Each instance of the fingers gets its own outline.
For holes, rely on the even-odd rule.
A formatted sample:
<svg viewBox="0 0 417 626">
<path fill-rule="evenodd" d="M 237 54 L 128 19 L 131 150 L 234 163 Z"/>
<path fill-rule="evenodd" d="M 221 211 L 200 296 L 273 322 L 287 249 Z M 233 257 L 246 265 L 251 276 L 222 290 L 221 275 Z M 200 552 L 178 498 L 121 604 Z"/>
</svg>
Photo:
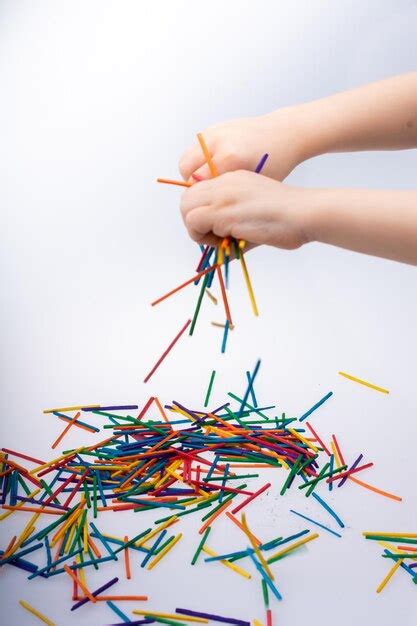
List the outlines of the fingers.
<svg viewBox="0 0 417 626">
<path fill-rule="evenodd" d="M 202 167 L 205 163 L 205 159 L 200 147 L 198 143 L 196 142 L 189 148 L 184 152 L 180 159 L 179 164 L 179 169 L 180 173 L 184 180 L 188 180 L 195 171 Z M 203 178 L 209 178 L 208 174 Z"/>
<path fill-rule="evenodd" d="M 213 131 L 205 131 L 203 135 L 214 164 L 219 175 L 231 171 L 237 170 L 244 166 L 241 156 L 239 156 L 230 141 L 225 140 L 220 136 L 213 136 Z M 205 180 L 212 178 L 212 175 L 202 151 L 201 147 L 197 141 L 193 145 L 184 152 L 179 162 L 179 169 L 182 177 L 187 181 L 195 174 Z"/>
</svg>

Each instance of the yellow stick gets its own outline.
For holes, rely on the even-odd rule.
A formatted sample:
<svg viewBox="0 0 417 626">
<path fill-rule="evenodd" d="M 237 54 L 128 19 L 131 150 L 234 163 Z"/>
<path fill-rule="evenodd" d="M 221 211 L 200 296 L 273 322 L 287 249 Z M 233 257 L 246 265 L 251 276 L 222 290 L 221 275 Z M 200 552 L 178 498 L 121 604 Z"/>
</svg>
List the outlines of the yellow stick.
<svg viewBox="0 0 417 626">
<path fill-rule="evenodd" d="M 348 379 L 368 387 L 374 390 L 378 391 L 382 393 L 389 394 L 389 390 L 386 389 L 375 385 L 346 373 L 341 371 L 337 372 L 342 376 Z"/>
<path fill-rule="evenodd" d="M 44 615 L 37 610 L 24 600 L 19 600 L 19 604 L 29 612 L 31 613 L 43 622 L 49 626 L 55 626 L 55 623 L 49 619 Z"/>
<path fill-rule="evenodd" d="M 179 533 L 169 544 L 165 546 L 165 547 L 151 562 L 146 569 L 150 570 L 174 547 L 182 537 L 182 533 Z"/>
<path fill-rule="evenodd" d="M 261 563 L 267 574 L 271 580 L 274 580 L 274 577 L 272 573 L 266 560 L 260 551 L 255 539 L 248 526 L 245 513 L 242 513 L 241 518 L 243 529 L 249 540 L 254 550 L 256 555 Z"/>
<path fill-rule="evenodd" d="M 218 301 L 216 297 L 206 288 L 205 292 L 212 302 L 216 305 L 218 304 Z"/>
<path fill-rule="evenodd" d="M 284 549 L 273 554 L 268 560 L 269 564 L 273 562 L 278 558 L 290 552 L 304 544 L 319 537 L 319 533 L 314 533 L 304 538 L 299 540 L 290 546 Z"/>
<path fill-rule="evenodd" d="M 368 531 L 361 533 L 365 536 L 370 535 L 377 535 L 383 537 L 390 537 L 413 538 L 417 538 L 417 533 L 403 533 L 397 532 L 399 533 L 393 532 L 389 533 L 381 532 L 373 532 Z"/>
<path fill-rule="evenodd" d="M 220 563 L 247 579 L 251 579 L 252 578 L 251 574 L 242 568 L 224 559 L 219 561 L 221 562 Z M 207 554 L 212 557 L 215 557 L 219 555 L 207 547 L 203 546 L 202 550 Z"/>
<path fill-rule="evenodd" d="M 400 566 L 403 562 L 403 559 L 399 559 L 399 560 L 395 562 L 395 563 L 388 572 L 384 578 L 378 586 L 376 590 L 377 593 L 380 593 L 389 581 L 395 572 Z"/>
<path fill-rule="evenodd" d="M 100 408 L 100 404 L 95 404 L 93 405 L 83 405 L 79 406 L 61 407 L 43 410 L 44 415 L 45 414 L 54 412 L 58 412 L 75 411 L 80 410 L 84 408 Z"/>
<path fill-rule="evenodd" d="M 134 546 L 136 547 L 140 547 L 146 543 L 150 539 L 166 528 L 177 522 L 180 519 L 174 515 L 169 519 L 164 522 L 157 527 L 135 543 Z"/>
<path fill-rule="evenodd" d="M 79 447 L 81 448 L 76 449 L 71 452 L 66 453 L 61 455 L 55 459 L 37 467 L 31 470 L 29 473 L 33 475 L 36 474 L 42 470 L 70 456 L 73 456 L 80 452 L 84 450 L 84 447 Z"/>
<path fill-rule="evenodd" d="M 244 258 L 243 249 L 241 249 L 240 254 L 240 260 L 243 274 L 246 285 L 251 303 L 253 312 L 255 316 L 259 316 L 259 313 L 256 302 L 252 286 L 248 272 L 245 259 Z"/>
<path fill-rule="evenodd" d="M 208 619 L 204 618 L 194 617 L 177 613 L 173 614 L 166 613 L 147 610 L 136 610 L 136 609 L 131 612 L 137 615 L 146 615 L 163 618 L 175 620 L 183 620 L 192 622 L 203 623 L 208 623 Z"/>
<path fill-rule="evenodd" d="M 288 428 L 288 431 L 305 444 L 312 450 L 317 453 L 319 449 L 315 446 L 308 440 L 295 430 L 291 428 Z"/>
</svg>

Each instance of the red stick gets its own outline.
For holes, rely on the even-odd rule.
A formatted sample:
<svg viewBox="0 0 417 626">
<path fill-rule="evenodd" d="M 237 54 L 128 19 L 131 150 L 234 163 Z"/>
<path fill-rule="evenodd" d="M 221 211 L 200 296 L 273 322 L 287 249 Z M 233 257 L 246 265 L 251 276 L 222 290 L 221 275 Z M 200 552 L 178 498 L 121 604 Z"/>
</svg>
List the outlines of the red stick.
<svg viewBox="0 0 417 626">
<path fill-rule="evenodd" d="M 340 461 L 342 465 L 345 465 L 345 461 L 342 454 L 338 443 L 335 435 L 333 433 L 332 437 L 334 444 L 339 456 Z"/>
<path fill-rule="evenodd" d="M 78 491 L 81 485 L 84 481 L 86 477 L 89 472 L 89 468 L 88 467 L 85 471 L 77 481 L 75 486 L 71 492 L 67 499 L 63 505 L 63 507 L 68 508 L 71 501 L 75 495 Z"/>
<path fill-rule="evenodd" d="M 150 406 L 154 400 L 154 398 L 152 395 L 148 400 L 144 406 L 136 419 L 139 420 L 143 419 L 142 418 L 146 413 Z"/>
<path fill-rule="evenodd" d="M 158 360 L 154 366 L 144 379 L 145 384 L 151 377 L 174 346 L 186 330 L 191 323 L 191 319 L 189 319 L 182 328 Z"/>
<path fill-rule="evenodd" d="M 34 462 L 40 465 L 44 464 L 45 462 L 30 456 L 14 451 L 10 449 L 2 447 L 2 451 L 4 452 L 20 458 Z"/>
<path fill-rule="evenodd" d="M 272 614 L 271 609 L 267 609 L 266 614 L 266 622 L 267 626 L 272 626 Z"/>
<path fill-rule="evenodd" d="M 271 485 L 272 484 L 268 483 L 265 485 L 256 492 L 254 493 L 232 510 L 232 514 L 234 514 L 234 515 L 258 496 L 268 489 Z"/>
<path fill-rule="evenodd" d="M 76 478 L 76 473 L 72 473 L 58 488 L 52 494 L 52 495 L 43 502 L 43 506 L 46 506 L 52 502 L 64 489 L 73 479 L 75 476 Z"/>
<path fill-rule="evenodd" d="M 347 470 L 339 474 L 329 477 L 325 482 L 330 483 L 334 481 L 345 477 L 373 466 L 373 462 L 369 462 L 369 463 L 350 469 Z"/>
<path fill-rule="evenodd" d="M 306 422 L 306 425 L 310 431 L 316 439 L 319 444 L 330 457 L 331 455 L 331 454 L 329 450 L 322 440 L 318 435 L 309 422 Z"/>
<path fill-rule="evenodd" d="M 154 306 L 174 294 L 188 285 L 191 284 L 206 274 L 214 270 L 214 266 L 211 266 L 202 271 L 198 273 L 194 276 L 169 292 L 159 298 L 151 303 L 151 306 Z"/>
</svg>

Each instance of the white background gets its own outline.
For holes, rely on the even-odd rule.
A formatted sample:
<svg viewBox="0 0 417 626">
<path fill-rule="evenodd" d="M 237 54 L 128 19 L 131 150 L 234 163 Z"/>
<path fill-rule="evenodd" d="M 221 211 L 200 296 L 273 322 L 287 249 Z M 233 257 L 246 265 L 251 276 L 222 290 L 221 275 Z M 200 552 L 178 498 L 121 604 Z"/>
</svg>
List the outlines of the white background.
<svg viewBox="0 0 417 626">
<path fill-rule="evenodd" d="M 1 443 L 46 458 L 63 422 L 41 413 L 44 407 L 83 403 L 143 403 L 150 394 L 200 407 L 212 368 L 218 371 L 212 402 L 220 404 L 228 390 L 244 393 L 244 372 L 263 358 L 256 389 L 261 403 L 275 403 L 290 415 L 299 415 L 331 389 L 335 395 L 316 415 L 313 422 L 324 437 L 337 433 L 350 462 L 361 452 L 376 465 L 367 475 L 370 482 L 404 496 L 401 505 L 349 484 L 327 497 L 348 525 L 342 540 L 322 532 L 319 540 L 276 566 L 276 579 L 285 601 L 273 605 L 275 626 L 375 624 L 412 626 L 417 620 L 416 588 L 403 570 L 398 572 L 380 596 L 374 590 L 390 566 L 376 545 L 361 538 L 362 530 L 417 532 L 416 467 L 417 406 L 415 373 L 417 297 L 415 268 L 318 245 L 290 253 L 264 247 L 247 257 L 261 313 L 253 319 L 238 267 L 232 267 L 230 300 L 237 327 L 230 337 L 226 355 L 220 355 L 221 331 L 209 325 L 211 320 L 223 321 L 222 312 L 206 299 L 194 338 L 185 337 L 146 387 L 141 380 L 193 310 L 197 292 L 191 288 L 152 310 L 148 302 L 193 274 L 199 250 L 188 239 L 178 212 L 179 189 L 155 185 L 156 176 L 176 177 L 179 154 L 207 124 L 235 117 L 258 114 L 415 68 L 417 6 L 412 0 L 266 1 L 31 1 L 0 1 L 0 191 L 1 227 Z M 168 612 L 180 605 L 250 619 L 265 619 L 259 581 L 246 581 L 218 565 L 188 565 L 197 542 L 195 519 L 182 522 L 183 542 L 152 572 L 143 572 L 133 556 L 134 581 L 120 583 L 117 592 L 150 594 L 149 608 Z M 326 156 L 303 164 L 289 179 L 296 185 L 410 188 L 416 185 L 416 151 Z M 118 619 L 104 604 L 70 613 L 69 583 L 64 578 L 27 583 L 24 572 L 10 568 L 1 570 L 0 622 L 31 625 L 37 621 L 17 605 L 19 597 L 30 601 L 59 625 L 116 623 Z M 335 527 L 317 503 L 297 496 L 276 497 L 286 474 L 272 474 L 273 490 L 247 513 L 254 530 L 265 539 L 303 529 L 305 525 L 287 511 L 292 506 Z M 239 549 L 243 544 L 238 529 L 219 519 L 209 542 L 213 550 Z M 101 515 L 100 527 L 132 534 L 145 527 L 146 517 Z M 388 397 L 337 377 L 340 368 L 391 389 Z M 1 525 L 2 546 L 27 523 L 27 516 L 15 517 Z M 92 589 L 123 571 L 117 563 L 87 577 Z M 63 447 L 95 440 L 74 430 Z"/>
</svg>

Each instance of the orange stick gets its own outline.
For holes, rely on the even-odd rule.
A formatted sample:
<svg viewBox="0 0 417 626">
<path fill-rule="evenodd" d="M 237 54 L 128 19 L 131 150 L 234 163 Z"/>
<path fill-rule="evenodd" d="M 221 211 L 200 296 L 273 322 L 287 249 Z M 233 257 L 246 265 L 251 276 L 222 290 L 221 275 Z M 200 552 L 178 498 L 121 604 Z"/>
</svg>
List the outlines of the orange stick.
<svg viewBox="0 0 417 626">
<path fill-rule="evenodd" d="M 14 544 L 17 538 L 16 534 L 15 536 L 13 536 L 8 545 L 4 551 L 4 555 L 5 555 L 10 551 Z"/>
<path fill-rule="evenodd" d="M 223 301 L 227 320 L 229 321 L 229 325 L 233 325 L 232 321 L 228 302 L 223 277 L 220 266 L 218 265 L 217 264 L 216 268 L 220 285 Z"/>
<path fill-rule="evenodd" d="M 417 552 L 417 548 L 415 548 L 407 546 L 397 546 L 397 549 L 402 550 L 413 552 Z"/>
<path fill-rule="evenodd" d="M 210 526 L 215 519 L 231 504 L 231 500 L 229 500 L 221 507 L 214 513 L 210 516 L 199 530 L 199 534 L 203 534 L 203 533 L 209 525 Z"/>
<path fill-rule="evenodd" d="M 61 516 L 64 512 L 62 510 L 50 509 L 34 507 L 13 505 L 3 505 L 2 508 L 10 510 L 16 510 L 28 512 L 35 512 L 44 513 L 48 514 Z"/>
<path fill-rule="evenodd" d="M 88 542 L 92 550 L 98 559 L 100 559 L 102 555 L 101 554 L 97 546 L 94 542 L 90 535 L 88 535 Z"/>
<path fill-rule="evenodd" d="M 197 280 L 214 269 L 213 266 L 211 266 L 202 271 L 198 273 L 190 279 L 186 281 L 180 285 L 151 303 L 151 306 L 154 306 L 169 297 L 182 289 L 190 284 L 194 283 Z"/>
<path fill-rule="evenodd" d="M 80 411 L 78 411 L 68 424 L 66 427 L 54 442 L 50 448 L 55 449 L 70 429 L 71 427 L 74 423 L 80 416 Z"/>
<path fill-rule="evenodd" d="M 95 430 L 77 422 L 74 422 L 74 425 L 81 429 L 82 429 L 90 433 L 96 434 L 94 433 L 96 432 Z M 67 423 L 67 420 L 60 416 L 57 416 L 58 418 Z"/>
<path fill-rule="evenodd" d="M 197 137 L 199 142 L 204 156 L 212 176 L 214 177 L 218 177 L 218 172 L 216 167 L 212 159 L 211 155 L 209 151 L 206 143 L 202 134 L 198 132 Z"/>
<path fill-rule="evenodd" d="M 170 179 L 161 178 L 157 178 L 157 183 L 162 183 L 174 185 L 187 187 L 191 187 L 193 184 L 185 181 L 181 181 Z"/>
<path fill-rule="evenodd" d="M 378 494 L 394 500 L 397 501 L 401 502 L 402 501 L 402 497 L 400 497 L 380 489 L 362 481 L 352 476 L 348 476 L 348 479 Z"/>
<path fill-rule="evenodd" d="M 226 512 L 227 517 L 233 522 L 244 532 L 245 532 L 245 530 L 243 526 L 239 520 L 233 516 L 230 512 Z M 254 539 L 257 545 L 260 546 L 262 542 L 257 538 L 254 536 L 252 532 L 251 531 L 252 536 Z"/>
<path fill-rule="evenodd" d="M 129 555 L 129 548 L 125 546 L 124 551 L 124 560 L 125 564 L 126 578 L 130 580 L 131 578 L 130 560 Z M 128 540 L 128 536 L 124 536 L 124 542 L 127 543 L 129 539 Z"/>
<path fill-rule="evenodd" d="M 88 597 L 89 600 L 94 603 L 96 602 L 96 598 L 92 595 L 88 589 L 82 582 L 66 564 L 63 565 L 64 569 L 71 579 L 78 584 L 84 593 L 86 597 Z"/>
</svg>

